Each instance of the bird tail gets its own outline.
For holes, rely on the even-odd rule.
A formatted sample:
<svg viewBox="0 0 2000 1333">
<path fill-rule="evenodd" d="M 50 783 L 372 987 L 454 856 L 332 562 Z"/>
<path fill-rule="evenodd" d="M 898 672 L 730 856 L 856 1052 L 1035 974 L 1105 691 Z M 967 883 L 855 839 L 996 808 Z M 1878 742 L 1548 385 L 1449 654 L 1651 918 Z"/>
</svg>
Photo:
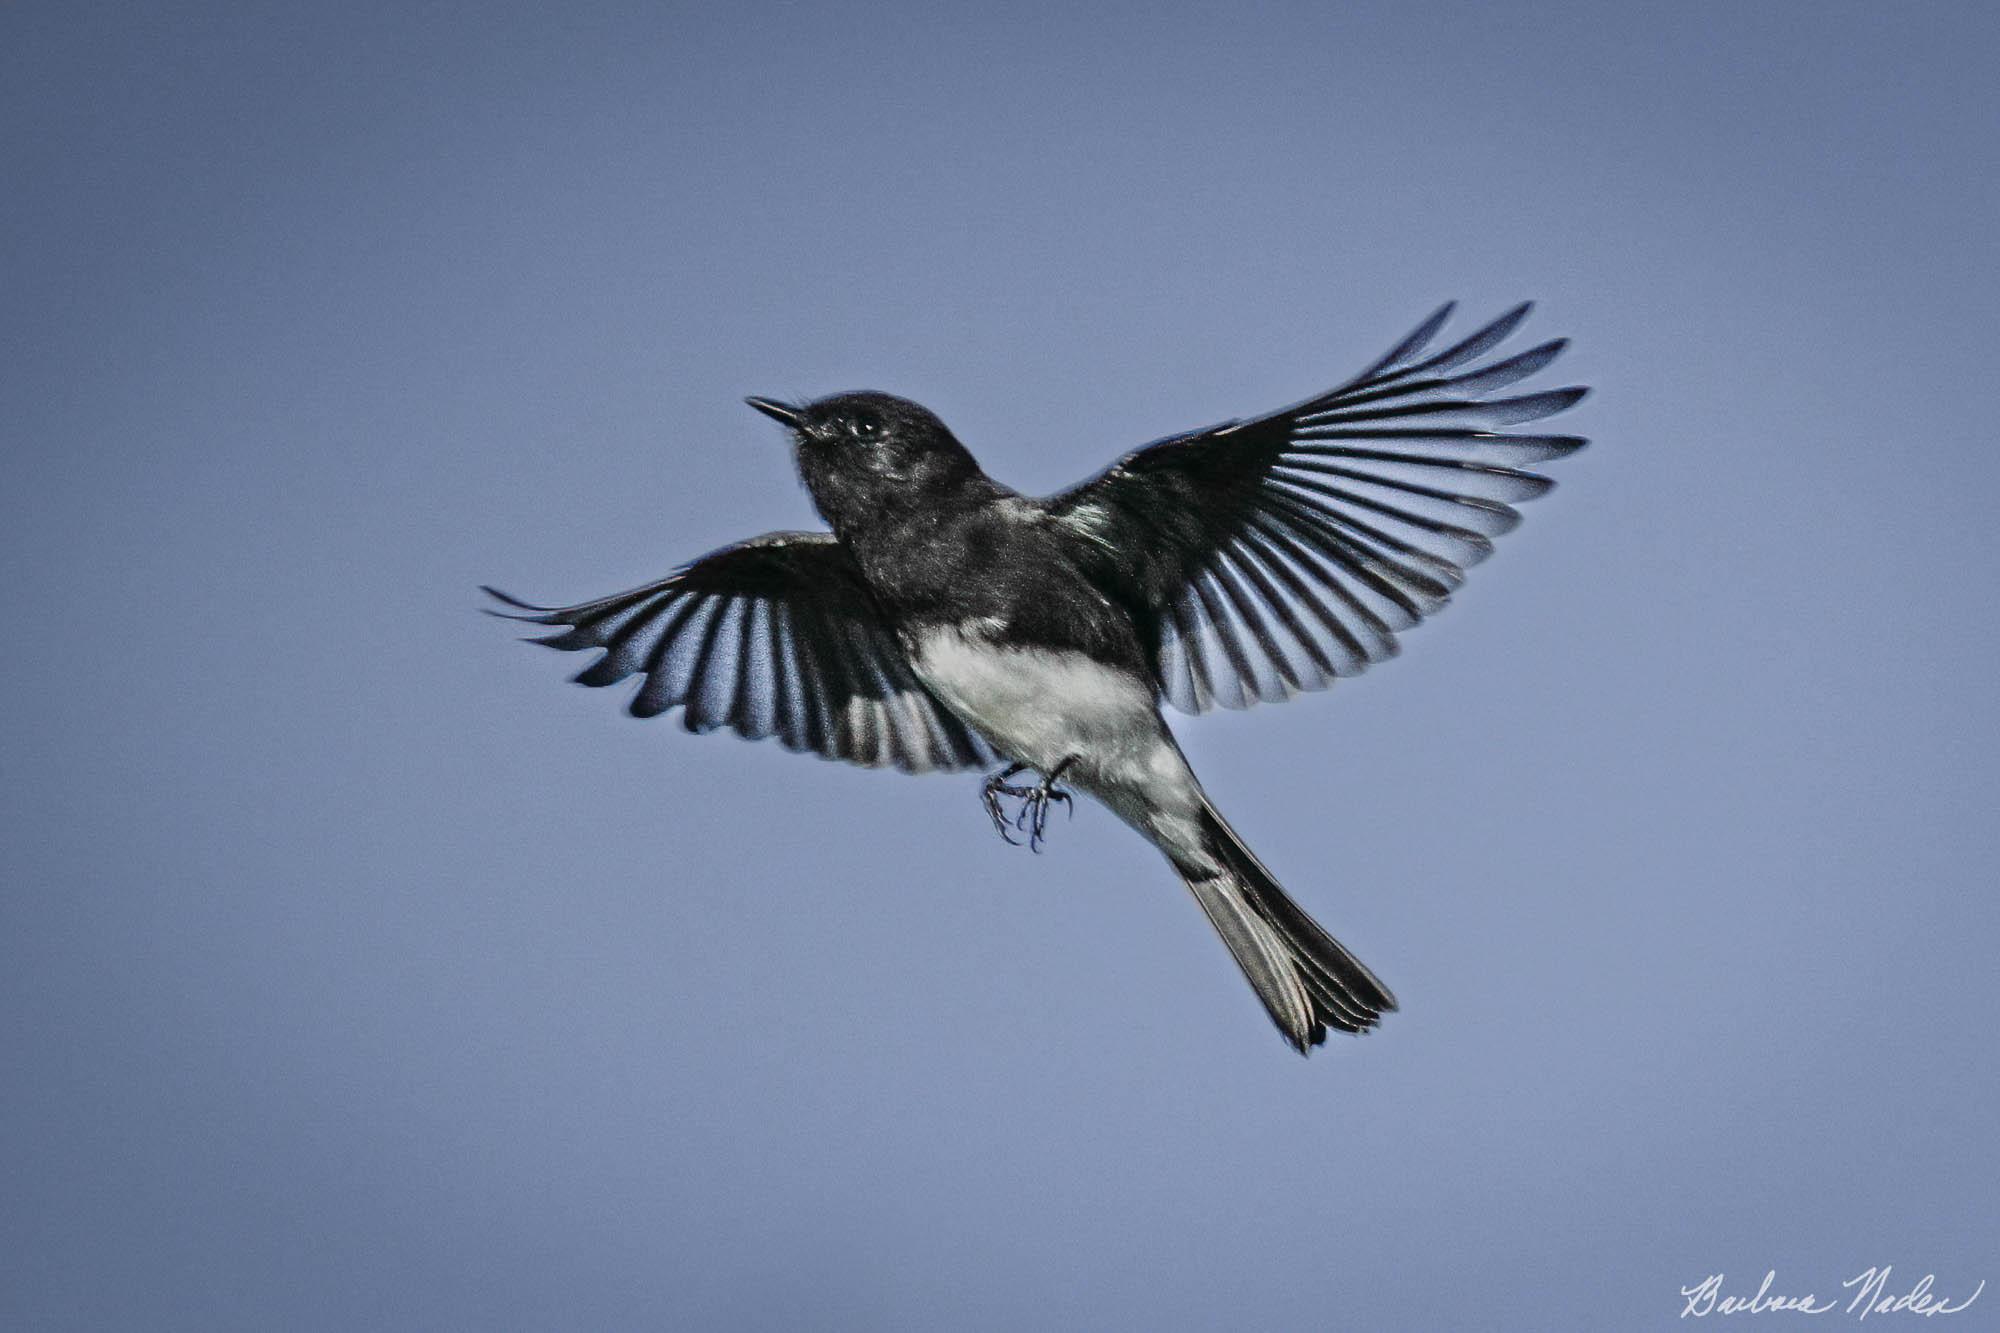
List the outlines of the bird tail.
<svg viewBox="0 0 2000 1333">
<path fill-rule="evenodd" d="M 1295 903 L 1205 798 L 1200 818 L 1208 865 L 1200 866 L 1174 856 L 1174 863 L 1287 1041 L 1304 1055 L 1324 1041 L 1328 1027 L 1362 1034 L 1377 1025 L 1383 1013 L 1398 1008 L 1393 996 L 1374 974 Z"/>
</svg>

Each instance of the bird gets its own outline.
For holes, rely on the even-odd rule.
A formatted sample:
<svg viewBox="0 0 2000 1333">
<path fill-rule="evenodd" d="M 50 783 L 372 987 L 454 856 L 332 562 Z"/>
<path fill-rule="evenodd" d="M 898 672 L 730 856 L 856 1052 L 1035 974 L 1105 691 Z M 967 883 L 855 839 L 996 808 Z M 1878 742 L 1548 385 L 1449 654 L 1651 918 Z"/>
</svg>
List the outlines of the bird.
<svg viewBox="0 0 2000 1333">
<path fill-rule="evenodd" d="M 1164 719 L 1162 704 L 1190 714 L 1290 699 L 1395 656 L 1400 635 L 1436 613 L 1552 481 L 1529 468 L 1576 453 L 1581 436 L 1510 431 L 1572 408 L 1589 390 L 1580 386 L 1493 397 L 1555 361 L 1566 338 L 1498 355 L 1533 307 L 1525 302 L 1433 352 L 1456 306 L 1448 302 L 1358 375 L 1290 406 L 1169 436 L 1129 452 L 1087 481 L 1049 496 L 1028 496 L 993 479 L 939 417 L 914 401 L 876 390 L 843 392 L 795 404 L 759 396 L 744 401 L 788 431 L 798 473 L 826 529 L 774 532 L 717 549 L 646 585 L 566 607 L 537 606 L 485 585 L 499 615 L 559 630 L 532 640 L 560 650 L 602 653 L 573 680 L 596 688 L 642 677 L 626 708 L 642 719 L 679 708 L 686 730 L 731 732 L 867 767 L 919 773 L 990 769 L 980 800 L 1002 838 L 1041 850 L 1052 808 L 1074 809 L 1072 790 L 1090 795 L 1160 851 L 1207 916 L 1286 1043 L 1306 1056 L 1334 1031 L 1367 1033 L 1398 1005 L 1389 987 L 1293 900 L 1215 808 Z"/>
</svg>

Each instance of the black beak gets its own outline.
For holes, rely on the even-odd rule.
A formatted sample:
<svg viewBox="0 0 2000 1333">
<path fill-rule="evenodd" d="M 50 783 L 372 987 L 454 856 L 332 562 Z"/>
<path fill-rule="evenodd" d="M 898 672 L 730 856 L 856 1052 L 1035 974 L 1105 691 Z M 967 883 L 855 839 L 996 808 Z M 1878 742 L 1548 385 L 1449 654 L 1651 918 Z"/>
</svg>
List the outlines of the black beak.
<svg viewBox="0 0 2000 1333">
<path fill-rule="evenodd" d="M 805 424 L 804 414 L 794 407 L 763 397 L 752 396 L 745 399 L 746 404 L 769 417 L 793 429 L 802 429 Z"/>
</svg>

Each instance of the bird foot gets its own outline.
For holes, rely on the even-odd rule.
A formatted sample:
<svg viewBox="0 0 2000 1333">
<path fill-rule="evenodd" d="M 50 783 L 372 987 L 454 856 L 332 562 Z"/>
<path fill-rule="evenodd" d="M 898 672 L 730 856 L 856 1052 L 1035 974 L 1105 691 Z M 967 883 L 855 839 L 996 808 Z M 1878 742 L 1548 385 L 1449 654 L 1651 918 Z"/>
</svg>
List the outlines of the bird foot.
<svg viewBox="0 0 2000 1333">
<path fill-rule="evenodd" d="M 1062 761 L 1040 784 L 1033 786 L 1012 785 L 1006 780 L 1027 769 L 1026 765 L 1016 763 L 989 777 L 982 789 L 982 800 L 997 832 L 1011 845 L 1021 845 L 1013 833 L 1026 833 L 1031 850 L 1038 853 L 1044 839 L 1049 806 L 1060 802 L 1073 819 L 1074 807 L 1071 793 L 1057 786 L 1062 774 L 1075 761 L 1073 756 Z M 1020 800 L 1020 806 L 1010 819 L 1002 804 L 1003 799 Z"/>
</svg>

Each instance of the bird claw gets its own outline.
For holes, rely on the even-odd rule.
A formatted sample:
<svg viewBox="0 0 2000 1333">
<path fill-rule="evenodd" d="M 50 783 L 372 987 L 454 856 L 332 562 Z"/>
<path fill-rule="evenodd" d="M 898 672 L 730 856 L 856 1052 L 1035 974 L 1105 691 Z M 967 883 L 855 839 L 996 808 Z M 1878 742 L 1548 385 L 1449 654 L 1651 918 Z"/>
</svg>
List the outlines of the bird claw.
<svg viewBox="0 0 2000 1333">
<path fill-rule="evenodd" d="M 1001 796 L 1025 796 L 1028 790 L 1007 785 L 1001 780 L 1015 770 L 1011 769 L 988 778 L 982 790 L 982 801 L 997 833 L 1010 845 L 1020 845 L 1009 831 L 1009 824 L 1001 804 Z"/>
<path fill-rule="evenodd" d="M 1074 803 L 1071 793 L 1056 786 L 1062 774 L 1073 763 L 1073 758 L 1062 761 L 1042 783 L 1032 787 L 1010 784 L 1005 780 L 1026 769 L 1026 765 L 1015 764 L 988 778 L 982 790 L 982 799 L 989 817 L 1000 836 L 1011 845 L 1022 845 L 1013 833 L 1025 833 L 1030 850 L 1038 854 L 1044 840 L 1050 804 L 1060 803 L 1070 819 L 1074 818 Z M 1019 799 L 1021 805 L 1010 821 L 1001 803 L 1003 798 Z"/>
</svg>

